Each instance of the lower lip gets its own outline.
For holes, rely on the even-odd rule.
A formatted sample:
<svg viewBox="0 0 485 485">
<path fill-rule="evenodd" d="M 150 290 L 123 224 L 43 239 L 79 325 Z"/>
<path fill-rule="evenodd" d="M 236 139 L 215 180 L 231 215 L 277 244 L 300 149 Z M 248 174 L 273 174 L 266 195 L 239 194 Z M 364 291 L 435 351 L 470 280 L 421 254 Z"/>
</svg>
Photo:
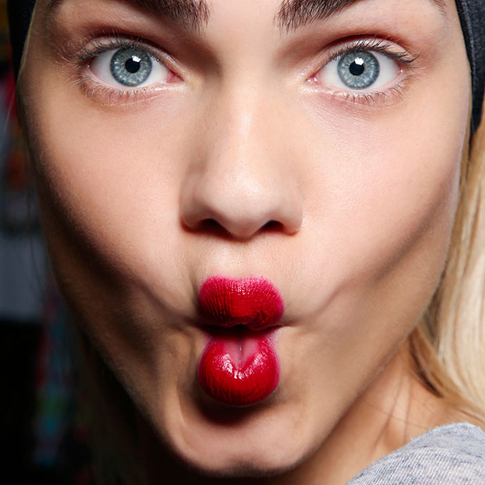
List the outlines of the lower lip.
<svg viewBox="0 0 485 485">
<path fill-rule="evenodd" d="M 237 407 L 244 407 L 258 404 L 267 398 L 275 389 L 279 380 L 279 365 L 278 358 L 267 333 L 263 334 L 245 334 L 223 336 L 217 335 L 210 340 L 205 349 L 198 366 L 198 379 L 201 386 L 208 395 L 218 402 L 228 406 Z"/>
</svg>

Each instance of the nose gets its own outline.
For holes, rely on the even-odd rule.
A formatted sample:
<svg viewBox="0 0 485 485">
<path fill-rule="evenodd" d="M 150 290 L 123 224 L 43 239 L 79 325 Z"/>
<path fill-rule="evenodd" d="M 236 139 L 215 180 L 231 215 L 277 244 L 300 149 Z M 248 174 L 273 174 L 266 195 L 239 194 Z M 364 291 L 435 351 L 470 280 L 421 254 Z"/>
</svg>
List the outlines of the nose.
<svg viewBox="0 0 485 485">
<path fill-rule="evenodd" d="M 209 231 L 222 233 L 238 240 L 247 240 L 262 232 L 275 231 L 290 235 L 298 232 L 302 223 L 302 199 L 294 169 L 294 160 L 290 160 L 288 146 L 288 136 L 282 133 L 282 123 L 270 122 L 279 118 L 271 116 L 270 107 L 263 101 L 244 102 L 223 103 L 204 132 L 201 147 L 187 173 L 182 193 L 181 207 L 183 224 L 192 231 Z"/>
</svg>

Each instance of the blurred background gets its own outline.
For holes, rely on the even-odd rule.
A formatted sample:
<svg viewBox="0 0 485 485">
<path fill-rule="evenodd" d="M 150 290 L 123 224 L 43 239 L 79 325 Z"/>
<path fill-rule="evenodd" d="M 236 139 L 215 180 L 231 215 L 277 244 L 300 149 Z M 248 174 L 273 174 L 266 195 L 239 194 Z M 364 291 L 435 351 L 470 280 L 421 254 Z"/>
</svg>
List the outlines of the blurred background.
<svg viewBox="0 0 485 485">
<path fill-rule="evenodd" d="M 27 150 L 17 120 L 14 77 L 11 64 L 6 0 L 0 0 L 0 291 L 0 483 L 81 485 L 93 484 L 87 443 L 89 434 L 84 421 L 73 358 L 69 350 L 65 324 L 69 317 L 51 274 L 44 248 L 33 186 L 29 170 Z"/>
</svg>

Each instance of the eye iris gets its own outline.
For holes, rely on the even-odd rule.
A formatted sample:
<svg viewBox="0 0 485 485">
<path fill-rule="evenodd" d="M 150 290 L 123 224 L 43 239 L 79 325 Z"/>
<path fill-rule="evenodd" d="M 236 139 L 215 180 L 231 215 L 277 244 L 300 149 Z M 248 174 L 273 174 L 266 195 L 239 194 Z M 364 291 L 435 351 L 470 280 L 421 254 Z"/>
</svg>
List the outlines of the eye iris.
<svg viewBox="0 0 485 485">
<path fill-rule="evenodd" d="M 343 55 L 338 63 L 338 73 L 341 80 L 346 86 L 352 89 L 365 89 L 372 85 L 377 79 L 379 75 L 379 63 L 375 56 L 369 52 L 361 51 L 363 52 L 354 52 Z"/>
<path fill-rule="evenodd" d="M 146 53 L 132 49 L 121 49 L 116 51 L 111 60 L 111 73 L 116 80 L 116 81 L 125 86 L 132 87 L 138 86 L 144 83 L 151 74 L 153 65 L 150 56 Z"/>
</svg>

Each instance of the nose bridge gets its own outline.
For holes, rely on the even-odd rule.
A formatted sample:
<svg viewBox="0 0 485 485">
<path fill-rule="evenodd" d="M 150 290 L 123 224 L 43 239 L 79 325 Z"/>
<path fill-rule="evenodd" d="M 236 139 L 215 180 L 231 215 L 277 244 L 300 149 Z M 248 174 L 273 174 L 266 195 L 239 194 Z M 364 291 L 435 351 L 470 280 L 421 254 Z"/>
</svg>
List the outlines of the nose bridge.
<svg viewBox="0 0 485 485">
<path fill-rule="evenodd" d="M 277 126 L 271 122 L 272 100 L 265 97 L 256 90 L 247 88 L 243 91 L 232 90 L 225 97 L 221 104 L 218 123 L 212 136 L 214 140 L 214 150 L 207 162 L 207 176 L 213 176 L 208 172 L 213 169 L 216 175 L 228 184 L 232 184 L 231 191 L 240 192 L 241 197 L 250 199 L 254 195 L 265 185 L 267 190 L 272 188 L 275 184 L 277 175 L 281 169 L 281 161 L 276 152 L 278 147 L 271 143 L 271 138 L 277 130 Z"/>
<path fill-rule="evenodd" d="M 247 239 L 265 227 L 278 225 L 284 233 L 295 233 L 301 225 L 301 204 L 298 199 L 295 181 L 291 176 L 289 166 L 284 157 L 284 140 L 279 140 L 280 128 L 277 113 L 277 103 L 273 96 L 267 96 L 267 91 L 260 87 L 261 81 L 255 78 L 244 83 L 238 82 L 229 83 L 217 96 L 217 102 L 211 106 L 211 116 L 207 124 L 204 155 L 197 161 L 198 169 L 191 174 L 186 188 L 183 206 L 183 221 L 192 229 L 200 227 L 209 221 L 222 227 L 236 238 Z"/>
</svg>

